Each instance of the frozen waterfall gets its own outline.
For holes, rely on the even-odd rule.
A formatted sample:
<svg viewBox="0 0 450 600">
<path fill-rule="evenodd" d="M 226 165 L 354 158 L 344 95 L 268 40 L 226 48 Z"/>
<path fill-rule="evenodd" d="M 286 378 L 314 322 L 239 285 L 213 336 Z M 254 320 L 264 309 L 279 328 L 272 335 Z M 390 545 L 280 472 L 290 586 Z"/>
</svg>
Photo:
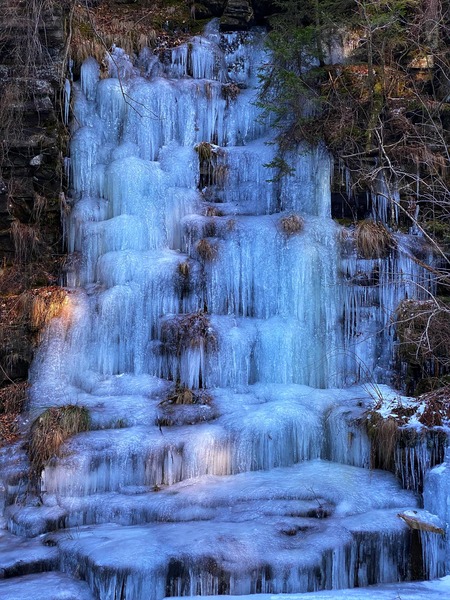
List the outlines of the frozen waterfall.
<svg viewBox="0 0 450 600">
<path fill-rule="evenodd" d="M 159 600 L 167 596 L 297 593 L 409 581 L 419 576 L 410 556 L 422 546 L 428 576 L 441 577 L 447 570 L 443 544 L 420 538 L 396 515 L 419 507 L 419 497 L 403 488 L 391 473 L 370 469 L 370 441 L 361 420 L 372 399 L 366 378 L 383 394 L 391 367 L 393 338 L 390 317 L 402 297 L 424 298 L 435 287 L 432 277 L 413 259 L 405 236 L 398 234 L 397 247 L 388 259 L 361 260 L 330 214 L 331 159 L 323 146 L 291 153 L 292 176 L 279 180 L 267 165 L 276 155 L 270 123 L 261 119 L 256 103 L 259 67 L 267 60 L 263 30 L 223 34 L 211 23 L 205 33 L 160 56 L 146 48 L 134 61 L 118 48 L 111 54 L 108 77 L 100 78 L 99 64 L 91 57 L 82 64 L 80 81 L 72 86 L 73 110 L 70 162 L 70 211 L 64 223 L 70 258 L 66 271 L 67 307 L 46 329 L 33 367 L 30 409 L 31 419 L 50 406 L 79 405 L 90 410 L 90 430 L 69 440 L 43 471 L 39 501 L 24 507 L 12 502 L 17 489 L 6 492 L 6 518 L 11 539 L 22 536 L 45 567 L 88 582 L 74 597 L 104 600 Z M 32 597 L 33 585 L 56 586 L 58 580 L 47 575 L 23 580 Z M 21 551 L 12 545 L 10 563 L 15 566 Z"/>
</svg>

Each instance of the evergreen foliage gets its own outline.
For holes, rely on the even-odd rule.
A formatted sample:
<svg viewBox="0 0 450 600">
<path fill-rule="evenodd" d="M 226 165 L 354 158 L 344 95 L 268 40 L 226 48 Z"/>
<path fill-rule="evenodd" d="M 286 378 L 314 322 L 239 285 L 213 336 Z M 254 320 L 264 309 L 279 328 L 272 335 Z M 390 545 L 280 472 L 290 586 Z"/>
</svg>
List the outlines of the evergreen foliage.
<svg viewBox="0 0 450 600">
<path fill-rule="evenodd" d="M 285 152 L 303 142 L 314 144 L 323 139 L 331 152 L 344 163 L 351 173 L 355 189 L 372 189 L 381 171 L 389 188 L 398 190 L 405 200 L 417 193 L 419 180 L 420 200 L 435 208 L 438 202 L 444 220 L 450 219 L 449 160 L 450 90 L 448 40 L 449 9 L 439 2 L 432 6 L 415 0 L 317 0 L 301 3 L 290 0 L 277 0 L 279 11 L 272 19 L 272 28 L 268 43 L 273 58 L 261 75 L 260 104 L 278 129 L 279 155 L 271 166 L 278 167 L 284 174 L 288 172 L 282 161 Z M 332 49 L 343 43 L 348 53 L 334 64 Z"/>
</svg>

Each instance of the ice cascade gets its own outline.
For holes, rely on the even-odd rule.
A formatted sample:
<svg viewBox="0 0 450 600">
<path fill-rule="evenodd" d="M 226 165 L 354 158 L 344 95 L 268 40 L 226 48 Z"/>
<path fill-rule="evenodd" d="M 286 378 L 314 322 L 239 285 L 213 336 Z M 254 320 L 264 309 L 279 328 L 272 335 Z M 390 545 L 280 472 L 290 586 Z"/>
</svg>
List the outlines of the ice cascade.
<svg viewBox="0 0 450 600">
<path fill-rule="evenodd" d="M 45 542 L 39 570 L 62 570 L 61 578 L 81 578 L 89 587 L 80 587 L 79 597 L 106 600 L 159 600 L 166 596 L 308 592 L 411 580 L 416 575 L 410 554 L 418 539 L 397 514 L 418 507 L 418 496 L 402 487 L 392 474 L 370 469 L 370 442 L 359 422 L 373 398 L 362 382 L 369 371 L 384 386 L 393 353 L 389 317 L 401 297 L 418 297 L 433 289 L 433 281 L 411 258 L 402 236 L 389 259 L 360 260 L 330 215 L 331 160 L 323 146 L 290 153 L 293 175 L 280 180 L 268 165 L 276 154 L 270 122 L 262 120 L 257 104 L 258 69 L 267 59 L 262 30 L 221 34 L 213 23 L 205 32 L 161 56 L 146 49 L 132 62 L 122 50 L 115 48 L 108 77 L 101 80 L 99 66 L 92 57 L 82 64 L 80 81 L 65 91 L 74 104 L 70 158 L 70 212 L 64 221 L 69 257 L 66 270 L 67 307 L 46 329 L 32 372 L 30 415 L 34 419 L 50 406 L 84 405 L 90 412 L 90 430 L 72 438 L 42 472 L 40 502 L 24 507 L 14 503 L 17 487 L 4 491 L 9 536 L 28 538 L 32 552 Z M 424 541 L 424 562 L 433 578 L 445 574 L 445 560 L 432 557 L 443 549 Z M 28 578 L 23 584 L 31 598 L 33 585 L 59 585 L 57 575 Z M 10 552 L 11 570 L 19 559 L 20 550 Z M 362 280 L 376 277 L 376 287 Z"/>
</svg>

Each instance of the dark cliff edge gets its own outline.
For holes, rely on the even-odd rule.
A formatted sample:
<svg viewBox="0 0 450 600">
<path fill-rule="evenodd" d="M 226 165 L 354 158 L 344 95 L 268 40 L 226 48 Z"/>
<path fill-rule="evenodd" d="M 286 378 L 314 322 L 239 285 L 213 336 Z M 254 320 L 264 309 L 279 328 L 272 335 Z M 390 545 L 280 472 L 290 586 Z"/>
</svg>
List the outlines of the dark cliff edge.
<svg viewBox="0 0 450 600">
<path fill-rule="evenodd" d="M 65 143 L 65 132 L 60 119 L 61 84 L 63 73 L 65 38 L 64 24 L 65 10 L 64 3 L 50 3 L 44 0 L 23 1 L 9 0 L 2 2 L 2 19 L 0 27 L 0 258 L 0 416 L 2 420 L 0 431 L 0 443 L 14 438 L 13 413 L 19 412 L 24 398 L 29 365 L 32 358 L 36 329 L 32 316 L 34 303 L 39 297 L 50 299 L 56 288 L 62 256 L 62 244 L 60 220 L 60 205 L 63 176 L 62 156 Z"/>
</svg>

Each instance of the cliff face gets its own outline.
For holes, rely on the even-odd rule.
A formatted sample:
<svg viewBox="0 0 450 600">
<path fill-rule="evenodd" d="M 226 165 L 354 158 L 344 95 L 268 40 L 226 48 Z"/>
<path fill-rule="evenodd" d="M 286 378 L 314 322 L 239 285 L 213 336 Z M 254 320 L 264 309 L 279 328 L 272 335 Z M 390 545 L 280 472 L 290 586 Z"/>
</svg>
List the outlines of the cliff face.
<svg viewBox="0 0 450 600">
<path fill-rule="evenodd" d="M 0 211 L 2 222 L 0 250 L 7 263 L 15 259 L 32 259 L 36 248 L 19 248 L 17 236 L 11 235 L 10 228 L 21 229 L 26 225 L 30 228 L 49 219 L 48 213 L 57 209 L 60 186 L 60 144 L 59 111 L 60 86 L 64 38 L 63 19 L 61 3 L 57 3 L 46 9 L 47 2 L 36 0 L 35 4 L 12 0 L 4 2 L 6 18 L 2 21 L 0 36 L 2 62 L 0 66 L 0 87 L 2 100 L 0 105 L 1 153 Z M 41 244 L 53 245 L 56 241 L 54 231 L 39 231 Z"/>
<path fill-rule="evenodd" d="M 17 382 L 26 378 L 31 359 L 34 332 L 31 322 L 33 299 L 40 295 L 47 296 L 53 292 L 46 287 L 56 283 L 59 264 L 61 260 L 60 197 L 62 178 L 61 158 L 64 132 L 60 124 L 60 101 L 64 42 L 64 3 L 50 3 L 45 0 L 22 1 L 16 0 L 3 0 L 0 33 L 0 295 L 0 415 L 20 408 L 24 387 Z M 10 439 L 11 427 L 0 427 L 0 438 Z M 11 400 L 17 397 L 19 405 Z"/>
</svg>

